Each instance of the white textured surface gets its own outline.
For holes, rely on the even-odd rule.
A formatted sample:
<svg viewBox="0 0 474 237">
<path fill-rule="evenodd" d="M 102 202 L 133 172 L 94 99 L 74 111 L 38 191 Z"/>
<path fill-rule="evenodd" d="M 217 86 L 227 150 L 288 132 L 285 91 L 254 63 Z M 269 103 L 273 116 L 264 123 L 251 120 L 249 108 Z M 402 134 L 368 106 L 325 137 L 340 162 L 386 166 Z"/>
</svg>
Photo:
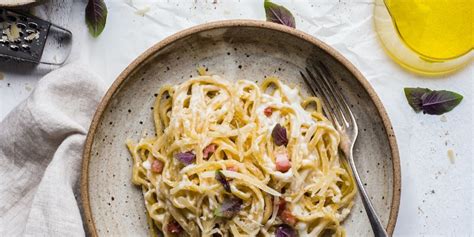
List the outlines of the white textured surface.
<svg viewBox="0 0 474 237">
<path fill-rule="evenodd" d="M 396 133 L 401 157 L 402 179 L 402 201 L 395 236 L 470 236 L 474 235 L 473 190 L 473 121 L 474 64 L 469 66 L 454 74 L 440 78 L 425 78 L 408 73 L 393 63 L 383 51 L 374 31 L 372 15 L 373 1 L 325 0 L 323 1 L 275 1 L 288 7 L 295 15 L 297 28 L 319 38 L 335 48 L 351 61 L 366 77 L 374 87 L 387 109 Z M 180 30 L 205 22 L 227 19 L 264 19 L 263 1 L 246 0 L 238 1 L 211 0 L 203 1 L 130 1 L 115 0 L 106 2 L 110 11 L 106 29 L 98 39 L 91 38 L 84 23 L 84 3 L 74 3 L 69 19 L 53 19 L 57 23 L 68 26 L 74 33 L 74 46 L 70 61 L 78 61 L 89 64 L 92 71 L 102 76 L 105 83 L 109 85 L 124 68 L 142 52 L 165 37 Z M 444 117 L 415 114 L 407 104 L 403 94 L 403 87 L 418 87 L 416 86 L 456 91 L 465 96 L 464 101 L 455 109 Z M 4 79 L 0 81 L 0 119 L 4 118 L 8 112 L 27 96 L 38 80 L 49 69 L 28 71 L 22 68 L 0 66 Z M 456 157 L 453 164 L 448 157 L 448 149 L 453 149 Z"/>
</svg>

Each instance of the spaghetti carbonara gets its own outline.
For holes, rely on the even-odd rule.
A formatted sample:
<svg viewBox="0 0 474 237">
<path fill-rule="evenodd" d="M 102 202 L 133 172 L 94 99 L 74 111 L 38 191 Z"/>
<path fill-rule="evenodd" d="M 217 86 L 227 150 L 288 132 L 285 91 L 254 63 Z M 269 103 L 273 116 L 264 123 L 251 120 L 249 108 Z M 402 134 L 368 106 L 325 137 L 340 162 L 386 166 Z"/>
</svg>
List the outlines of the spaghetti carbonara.
<svg viewBox="0 0 474 237">
<path fill-rule="evenodd" d="M 345 236 L 341 223 L 349 214 L 356 191 L 353 179 L 345 161 L 338 152 L 340 136 L 331 123 L 323 114 L 320 100 L 315 97 L 302 98 L 297 88 L 291 88 L 274 77 L 267 78 L 260 86 L 249 80 L 230 82 L 216 76 L 201 75 L 178 85 L 162 87 L 158 94 L 153 111 L 156 137 L 144 138 L 137 143 L 126 141 L 133 160 L 133 183 L 142 187 L 152 236 L 318 236 L 326 235 Z"/>
</svg>

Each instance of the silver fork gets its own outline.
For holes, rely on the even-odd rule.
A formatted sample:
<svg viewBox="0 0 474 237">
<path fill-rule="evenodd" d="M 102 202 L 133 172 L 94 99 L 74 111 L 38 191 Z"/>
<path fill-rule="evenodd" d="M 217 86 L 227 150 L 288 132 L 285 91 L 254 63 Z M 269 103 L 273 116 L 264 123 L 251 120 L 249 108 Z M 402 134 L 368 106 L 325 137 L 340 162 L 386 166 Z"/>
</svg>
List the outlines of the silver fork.
<svg viewBox="0 0 474 237">
<path fill-rule="evenodd" d="M 300 73 L 306 83 L 315 95 L 319 95 L 320 99 L 322 99 L 324 112 L 333 123 L 341 136 L 340 149 L 344 154 L 349 163 L 356 181 L 359 192 L 371 225 L 375 236 L 378 237 L 384 237 L 388 236 L 386 231 L 377 215 L 371 202 L 366 192 L 354 162 L 353 153 L 353 149 L 358 133 L 358 129 L 356 121 L 347 103 L 340 92 L 329 80 L 330 73 L 326 66 L 322 63 L 320 61 L 318 66 L 313 65 L 313 69 L 316 73 L 317 77 L 306 67 L 306 71 L 309 77 L 308 79 L 302 71 Z"/>
</svg>

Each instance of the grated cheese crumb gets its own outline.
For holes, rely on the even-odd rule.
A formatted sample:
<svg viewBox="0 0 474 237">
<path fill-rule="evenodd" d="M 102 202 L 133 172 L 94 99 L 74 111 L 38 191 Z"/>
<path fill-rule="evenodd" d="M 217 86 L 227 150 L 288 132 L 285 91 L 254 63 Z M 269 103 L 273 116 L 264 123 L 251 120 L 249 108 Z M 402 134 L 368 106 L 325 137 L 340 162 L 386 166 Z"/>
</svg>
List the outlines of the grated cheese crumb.
<svg viewBox="0 0 474 237">
<path fill-rule="evenodd" d="M 453 150 L 452 149 L 448 149 L 447 154 L 451 164 L 454 164 L 455 162 L 456 155 L 455 154 Z"/>
<path fill-rule="evenodd" d="M 199 66 L 197 69 L 198 74 L 201 76 L 207 75 L 206 74 L 206 68 L 202 66 Z"/>
<path fill-rule="evenodd" d="M 147 12 L 149 12 L 151 8 L 148 6 L 145 7 L 141 9 L 137 9 L 135 12 L 135 14 L 136 14 L 143 17 L 145 16 Z"/>
<path fill-rule="evenodd" d="M 143 162 L 142 165 L 145 169 L 150 170 L 151 169 L 151 165 L 149 161 L 147 160 Z"/>
</svg>

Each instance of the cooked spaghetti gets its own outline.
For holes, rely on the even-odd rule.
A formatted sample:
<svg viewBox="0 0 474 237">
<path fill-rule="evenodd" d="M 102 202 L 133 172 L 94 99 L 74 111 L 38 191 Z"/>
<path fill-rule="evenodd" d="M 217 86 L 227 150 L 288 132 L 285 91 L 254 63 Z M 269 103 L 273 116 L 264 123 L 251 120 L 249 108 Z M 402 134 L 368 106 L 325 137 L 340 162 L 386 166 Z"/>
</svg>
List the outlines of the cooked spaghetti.
<svg viewBox="0 0 474 237">
<path fill-rule="evenodd" d="M 341 223 L 349 214 L 356 191 L 355 184 L 347 165 L 338 152 L 340 137 L 333 125 L 323 114 L 321 101 L 315 97 L 302 98 L 297 88 L 291 88 L 274 77 L 266 78 L 260 86 L 249 80 L 230 82 L 216 76 L 202 75 L 175 86 L 164 86 L 160 91 L 154 104 L 153 114 L 156 133 L 155 137 L 141 139 L 138 144 L 127 140 L 127 145 L 133 158 L 133 183 L 142 187 L 152 236 L 217 236 L 319 236 L 329 234 L 336 236 L 346 236 Z"/>
</svg>

